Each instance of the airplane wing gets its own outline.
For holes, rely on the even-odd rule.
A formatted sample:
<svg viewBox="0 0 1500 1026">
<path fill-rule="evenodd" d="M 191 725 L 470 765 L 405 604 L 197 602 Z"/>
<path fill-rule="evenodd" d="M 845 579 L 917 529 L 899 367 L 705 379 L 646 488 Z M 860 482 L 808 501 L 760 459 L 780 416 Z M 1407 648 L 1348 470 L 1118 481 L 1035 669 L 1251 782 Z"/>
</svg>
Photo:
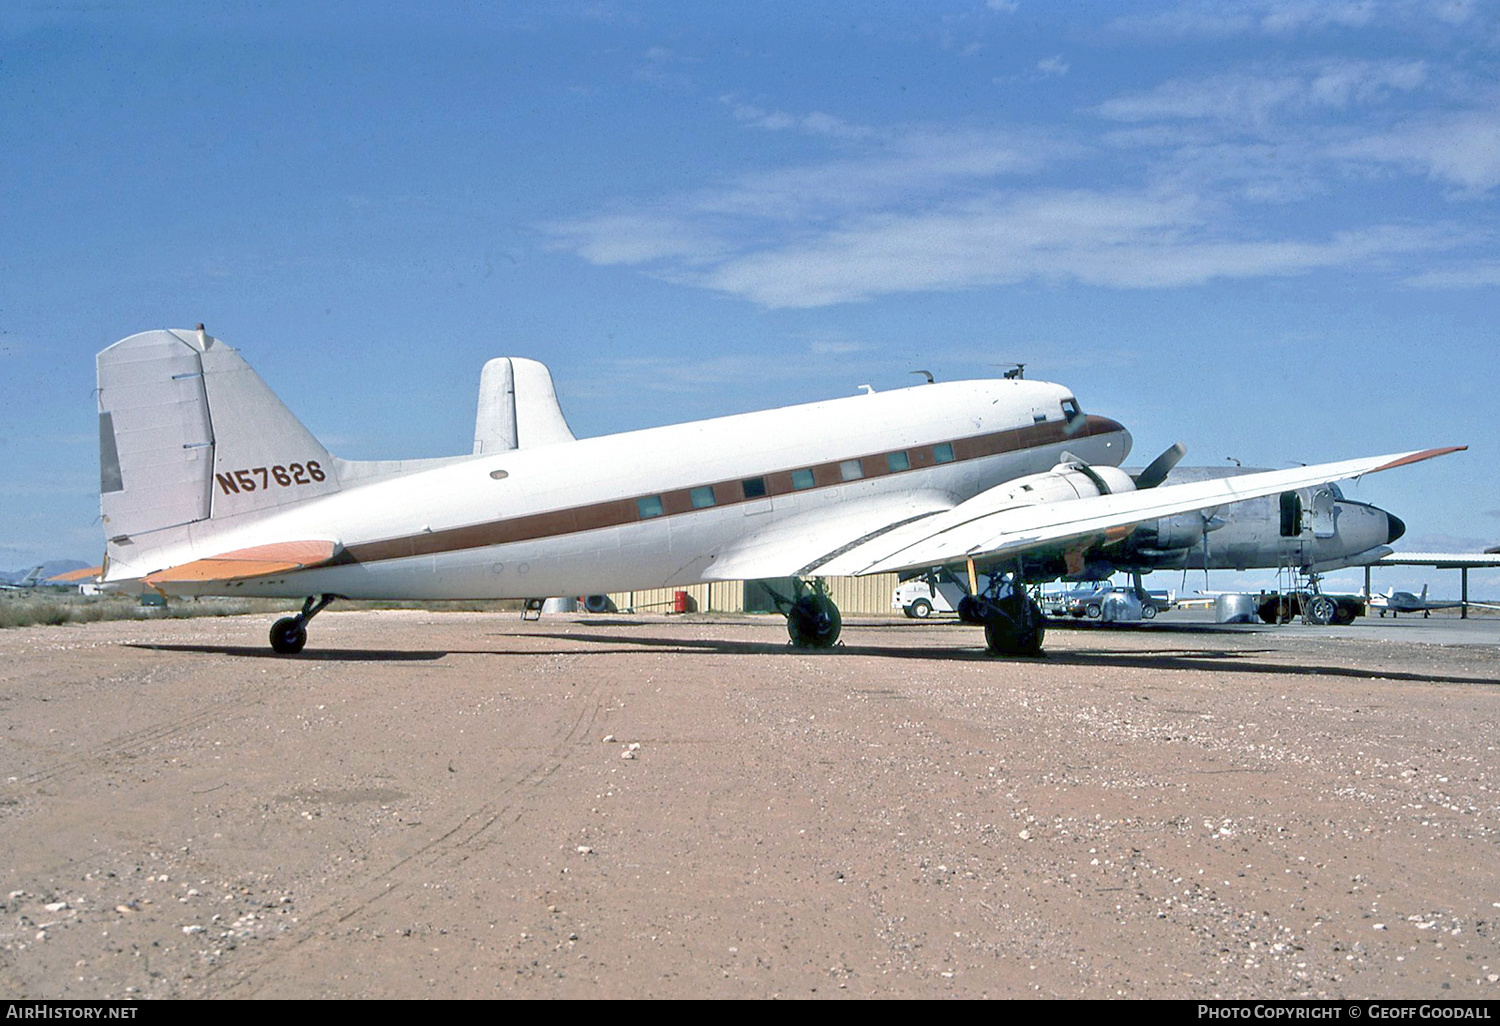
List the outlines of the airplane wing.
<svg viewBox="0 0 1500 1026">
<path fill-rule="evenodd" d="M 145 583 L 154 586 L 170 583 L 198 583 L 242 580 L 328 564 L 342 550 L 338 543 L 325 540 L 311 540 L 276 543 L 227 552 L 153 572 L 145 577 Z"/>
<path fill-rule="evenodd" d="M 1467 447 L 1447 447 L 1380 456 L 1041 504 L 1013 505 L 1011 484 L 1002 484 L 953 507 L 889 529 L 832 554 L 799 573 L 840 576 L 919 569 L 974 560 L 997 561 L 1031 551 L 1118 540 L 1142 522 L 1381 471 L 1444 455 Z"/>
</svg>

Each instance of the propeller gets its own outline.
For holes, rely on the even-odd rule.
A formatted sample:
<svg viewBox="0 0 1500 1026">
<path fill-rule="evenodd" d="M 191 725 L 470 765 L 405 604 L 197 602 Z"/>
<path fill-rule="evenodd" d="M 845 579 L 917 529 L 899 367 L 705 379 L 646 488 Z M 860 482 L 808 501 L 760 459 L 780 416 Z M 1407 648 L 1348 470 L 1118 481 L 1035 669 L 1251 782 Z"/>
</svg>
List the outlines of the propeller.
<svg viewBox="0 0 1500 1026">
<path fill-rule="evenodd" d="M 1179 441 L 1167 449 L 1148 465 L 1135 479 L 1137 489 L 1142 490 L 1159 486 L 1186 453 L 1185 446 Z"/>
</svg>

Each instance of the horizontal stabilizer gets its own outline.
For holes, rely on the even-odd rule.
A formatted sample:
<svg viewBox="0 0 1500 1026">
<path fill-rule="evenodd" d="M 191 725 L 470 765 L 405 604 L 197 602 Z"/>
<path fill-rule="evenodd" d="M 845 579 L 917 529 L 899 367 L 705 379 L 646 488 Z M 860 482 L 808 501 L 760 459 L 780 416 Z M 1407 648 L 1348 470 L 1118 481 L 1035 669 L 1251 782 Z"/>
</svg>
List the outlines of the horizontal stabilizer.
<svg viewBox="0 0 1500 1026">
<path fill-rule="evenodd" d="M 230 581 L 260 577 L 323 565 L 331 561 L 340 550 L 340 546 L 333 541 L 318 540 L 276 543 L 227 552 L 154 572 L 146 576 L 145 583 L 154 586 L 170 583 Z"/>
<path fill-rule="evenodd" d="M 47 579 L 48 583 L 68 583 L 92 580 L 100 575 L 103 570 L 102 565 L 65 572 L 54 576 Z"/>
</svg>

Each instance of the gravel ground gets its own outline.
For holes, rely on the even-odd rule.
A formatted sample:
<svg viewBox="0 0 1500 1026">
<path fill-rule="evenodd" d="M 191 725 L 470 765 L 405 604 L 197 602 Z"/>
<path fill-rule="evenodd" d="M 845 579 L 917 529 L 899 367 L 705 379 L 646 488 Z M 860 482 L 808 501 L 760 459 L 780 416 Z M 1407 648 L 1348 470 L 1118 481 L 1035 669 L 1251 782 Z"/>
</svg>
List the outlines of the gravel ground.
<svg viewBox="0 0 1500 1026">
<path fill-rule="evenodd" d="M 337 612 L 317 618 L 302 657 L 274 657 L 264 643 L 269 616 L 21 628 L 0 635 L 0 997 L 1172 997 L 1500 997 L 1499 645 L 1413 644 L 1370 632 L 1225 630 L 1160 621 L 1140 628 L 1052 630 L 1044 659 L 990 660 L 975 631 L 944 623 L 855 621 L 835 653 L 793 652 L 776 618 L 550 617 L 408 611 Z"/>
</svg>

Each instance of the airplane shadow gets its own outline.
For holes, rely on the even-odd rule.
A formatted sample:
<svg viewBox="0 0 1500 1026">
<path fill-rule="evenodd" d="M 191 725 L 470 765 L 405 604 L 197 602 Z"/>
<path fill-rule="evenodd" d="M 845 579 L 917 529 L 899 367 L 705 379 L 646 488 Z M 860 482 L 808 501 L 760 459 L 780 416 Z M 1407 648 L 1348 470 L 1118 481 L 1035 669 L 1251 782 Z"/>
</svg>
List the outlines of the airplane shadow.
<svg viewBox="0 0 1500 1026">
<path fill-rule="evenodd" d="M 888 647 L 843 643 L 830 650 L 798 650 L 787 644 L 716 639 L 685 639 L 677 637 L 528 631 L 489 633 L 488 637 L 542 639 L 583 644 L 591 654 L 626 654 L 655 649 L 726 656 L 795 656 L 833 658 L 855 656 L 928 662 L 986 662 L 997 667 L 1043 665 L 1257 674 L 1296 677 L 1325 676 L 1355 679 L 1497 687 L 1500 680 L 1438 673 L 1383 670 L 1335 665 L 1258 662 L 1252 657 L 1272 653 L 1274 649 L 1168 649 L 1153 651 L 1102 649 L 1087 651 L 1048 651 L 1039 656 L 999 658 L 989 655 L 983 648 L 921 647 Z M 265 647 L 219 645 L 131 643 L 125 646 L 142 650 L 222 655 L 275 661 L 370 662 L 433 662 L 451 655 L 517 657 L 552 657 L 558 649 L 459 649 L 409 650 L 309 648 L 294 656 L 280 655 Z"/>
</svg>

